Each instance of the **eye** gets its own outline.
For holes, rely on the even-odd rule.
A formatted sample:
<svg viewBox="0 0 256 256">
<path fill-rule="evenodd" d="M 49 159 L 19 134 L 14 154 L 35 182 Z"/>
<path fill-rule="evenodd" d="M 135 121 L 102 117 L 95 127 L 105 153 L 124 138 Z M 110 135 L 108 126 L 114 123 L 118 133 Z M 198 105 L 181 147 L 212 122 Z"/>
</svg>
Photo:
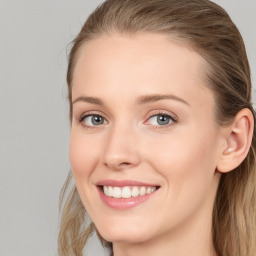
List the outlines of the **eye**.
<svg viewBox="0 0 256 256">
<path fill-rule="evenodd" d="M 90 114 L 92 115 L 86 115 L 81 118 L 80 121 L 82 123 L 86 126 L 98 126 L 104 124 L 108 123 L 107 122 L 104 117 L 100 116 L 102 115 Z"/>
<path fill-rule="evenodd" d="M 176 122 L 176 120 L 171 116 L 167 114 L 165 114 L 159 113 L 161 114 L 154 115 L 149 118 L 146 123 L 147 124 L 149 124 L 155 126 L 167 126 L 171 124 Z"/>
</svg>

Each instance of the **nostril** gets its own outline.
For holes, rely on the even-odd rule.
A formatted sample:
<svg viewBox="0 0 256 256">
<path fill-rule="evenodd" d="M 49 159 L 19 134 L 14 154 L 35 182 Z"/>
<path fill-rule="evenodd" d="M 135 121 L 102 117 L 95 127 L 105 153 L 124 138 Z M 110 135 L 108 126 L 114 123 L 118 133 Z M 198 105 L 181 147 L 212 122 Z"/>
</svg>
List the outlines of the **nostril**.
<svg viewBox="0 0 256 256">
<path fill-rule="evenodd" d="M 121 165 L 130 165 L 130 163 L 128 162 L 122 162 Z"/>
</svg>

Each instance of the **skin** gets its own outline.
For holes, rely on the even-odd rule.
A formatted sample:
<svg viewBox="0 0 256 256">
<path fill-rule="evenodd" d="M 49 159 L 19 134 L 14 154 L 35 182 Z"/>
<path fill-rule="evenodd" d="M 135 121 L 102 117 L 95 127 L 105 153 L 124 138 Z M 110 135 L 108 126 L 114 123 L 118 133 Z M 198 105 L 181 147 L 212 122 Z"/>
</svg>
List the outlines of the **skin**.
<svg viewBox="0 0 256 256">
<path fill-rule="evenodd" d="M 73 109 L 73 116 L 70 141 L 70 161 L 79 194 L 90 217 L 104 239 L 113 242 L 115 256 L 149 255 L 196 256 L 216 255 L 212 245 L 211 226 L 212 211 L 217 188 L 221 174 L 216 170 L 227 144 L 225 131 L 217 125 L 214 110 L 215 103 L 213 93 L 207 87 L 204 77 L 206 65 L 203 59 L 193 50 L 162 35 L 148 34 L 130 36 L 113 34 L 98 37 L 89 42 L 82 48 L 75 68 L 72 93 Z M 110 208 L 101 201 L 96 184 L 103 179 L 126 180 L 135 180 L 161 186 L 149 200 L 135 207 L 125 210 Z M 143 95 L 172 95 L 172 98 L 137 103 Z M 176 122 L 171 119 L 169 125 L 159 125 L 154 117 L 160 113 L 169 115 L 175 118 Z M 104 123 L 100 125 L 92 125 L 90 116 L 80 122 L 82 116 L 93 114 L 104 116 Z M 78 97 L 96 97 L 103 103 L 80 101 Z"/>
</svg>

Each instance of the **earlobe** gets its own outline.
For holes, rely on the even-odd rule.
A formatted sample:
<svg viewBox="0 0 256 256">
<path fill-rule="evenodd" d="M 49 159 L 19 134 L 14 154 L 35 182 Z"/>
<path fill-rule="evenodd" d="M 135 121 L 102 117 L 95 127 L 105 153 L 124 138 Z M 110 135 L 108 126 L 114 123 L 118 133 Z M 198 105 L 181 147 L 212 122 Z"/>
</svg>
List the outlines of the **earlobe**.
<svg viewBox="0 0 256 256">
<path fill-rule="evenodd" d="M 226 142 L 227 147 L 223 151 L 220 158 L 217 166 L 217 170 L 222 173 L 225 173 L 233 170 L 241 164 L 246 157 L 250 148 L 251 143 L 252 139 L 254 124 L 254 119 L 252 114 L 250 110 L 246 108 L 239 111 L 235 117 L 233 122 L 229 125 L 227 129 Z"/>
</svg>

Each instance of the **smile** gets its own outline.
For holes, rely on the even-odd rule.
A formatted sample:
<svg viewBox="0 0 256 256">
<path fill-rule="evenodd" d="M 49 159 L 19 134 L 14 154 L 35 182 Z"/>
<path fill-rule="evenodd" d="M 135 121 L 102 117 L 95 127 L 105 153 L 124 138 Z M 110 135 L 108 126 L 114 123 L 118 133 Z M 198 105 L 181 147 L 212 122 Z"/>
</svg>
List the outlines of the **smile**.
<svg viewBox="0 0 256 256">
<path fill-rule="evenodd" d="M 125 198 L 127 199 L 133 197 L 133 198 L 143 196 L 147 194 L 147 195 L 152 193 L 158 188 L 156 187 L 152 187 L 140 186 L 142 187 L 137 186 L 129 187 L 131 186 L 119 187 L 107 186 L 103 186 L 103 192 L 106 196 L 116 198 Z"/>
<path fill-rule="evenodd" d="M 105 180 L 97 183 L 96 185 L 98 189 L 100 197 L 104 204 L 111 208 L 123 210 L 131 208 L 139 205 L 151 198 L 155 195 L 158 190 L 159 190 L 160 186 L 136 181 L 126 180 L 119 181 L 117 180 Z"/>
</svg>

